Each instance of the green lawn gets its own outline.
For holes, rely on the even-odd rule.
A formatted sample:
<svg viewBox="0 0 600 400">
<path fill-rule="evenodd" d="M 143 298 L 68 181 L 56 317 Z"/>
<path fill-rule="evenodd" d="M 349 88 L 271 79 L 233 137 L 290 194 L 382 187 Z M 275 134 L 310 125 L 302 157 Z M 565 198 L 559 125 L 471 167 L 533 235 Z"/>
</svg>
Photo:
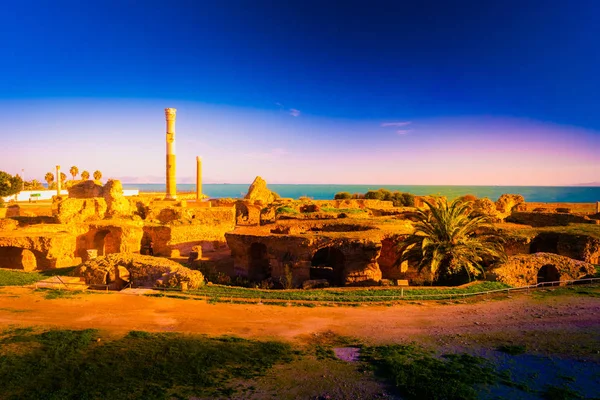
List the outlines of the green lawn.
<svg viewBox="0 0 600 400">
<path fill-rule="evenodd" d="M 0 348 L 4 349 L 0 355 L 0 399 L 186 399 L 194 397 L 229 397 L 237 391 L 231 383 L 237 379 L 249 380 L 264 373 L 276 364 L 291 361 L 295 354 L 290 345 L 273 341 L 253 341 L 232 337 L 207 338 L 202 336 L 134 331 L 119 340 L 106 340 L 95 330 L 53 330 L 39 333 L 29 328 L 18 328 L 0 332 Z"/>
<path fill-rule="evenodd" d="M 60 268 L 38 272 L 28 272 L 16 270 L 0 269 L 0 286 L 16 286 L 29 285 L 56 275 L 68 275 L 73 271 L 75 267 L 67 267 L 65 268 Z"/>
<path fill-rule="evenodd" d="M 335 302 L 371 302 L 392 301 L 406 299 L 434 299 L 444 298 L 451 294 L 457 296 L 491 290 L 503 289 L 510 286 L 499 282 L 482 282 L 463 288 L 405 288 L 395 287 L 389 288 L 341 289 L 289 290 L 265 290 L 216 285 L 205 286 L 197 290 L 185 292 L 187 294 L 206 296 L 210 298 L 219 299 L 235 298 L 240 299 L 283 300 Z"/>
</svg>

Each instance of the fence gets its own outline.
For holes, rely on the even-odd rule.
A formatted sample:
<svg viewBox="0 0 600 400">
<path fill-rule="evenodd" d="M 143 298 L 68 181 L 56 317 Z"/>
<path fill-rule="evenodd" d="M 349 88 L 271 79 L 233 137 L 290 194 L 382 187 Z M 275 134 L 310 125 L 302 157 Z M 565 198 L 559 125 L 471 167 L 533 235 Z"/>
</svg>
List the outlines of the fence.
<svg viewBox="0 0 600 400">
<path fill-rule="evenodd" d="M 269 297 L 245 297 L 238 295 L 227 295 L 226 291 L 221 294 L 202 294 L 186 293 L 186 297 L 202 298 L 208 301 L 230 302 L 275 303 L 285 303 L 328 304 L 326 303 L 349 304 L 376 303 L 387 303 L 400 301 L 421 300 L 449 300 L 480 296 L 487 296 L 504 293 L 509 294 L 513 292 L 529 292 L 550 287 L 554 288 L 572 285 L 593 284 L 600 283 L 600 278 L 584 278 L 586 279 L 545 282 L 522 287 L 506 288 L 474 292 L 467 292 L 463 293 L 457 292 L 449 293 L 419 294 L 413 295 L 408 293 L 416 289 L 407 289 L 401 288 L 398 295 L 383 295 L 355 296 L 352 300 L 336 299 L 327 299 L 317 300 L 296 298 L 298 299 L 283 298 L 284 291 L 281 291 L 282 295 L 280 298 L 268 296 Z M 151 289 L 167 292 L 180 292 L 185 293 L 180 289 L 155 287 Z M 310 291 L 303 291 L 309 294 Z M 339 298 L 345 295 L 338 295 Z M 270 293 L 276 293 L 276 290 Z M 360 296 L 360 300 L 356 299 Z"/>
</svg>

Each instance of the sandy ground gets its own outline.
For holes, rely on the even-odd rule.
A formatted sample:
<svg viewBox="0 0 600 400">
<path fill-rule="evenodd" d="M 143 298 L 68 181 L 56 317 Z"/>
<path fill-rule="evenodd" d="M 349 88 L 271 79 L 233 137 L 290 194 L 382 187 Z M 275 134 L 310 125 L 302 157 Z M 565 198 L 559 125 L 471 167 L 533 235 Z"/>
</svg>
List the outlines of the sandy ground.
<svg viewBox="0 0 600 400">
<path fill-rule="evenodd" d="M 214 335 L 234 335 L 250 338 L 278 338 L 288 340 L 304 340 L 312 334 L 326 332 L 355 337 L 371 343 L 384 343 L 406 341 L 421 337 L 431 338 L 466 335 L 481 335 L 511 332 L 522 334 L 534 331 L 554 331 L 600 333 L 600 298 L 580 296 L 550 296 L 540 300 L 525 294 L 499 300 L 487 300 L 466 304 L 441 304 L 432 302 L 417 304 L 406 304 L 390 307 L 379 306 L 347 307 L 317 307 L 313 308 L 230 304 L 211 304 L 201 301 L 151 297 L 122 293 L 80 295 L 74 298 L 47 300 L 42 293 L 26 288 L 2 288 L 0 292 L 0 329 L 10 325 L 36 326 L 70 328 L 98 328 L 118 335 L 134 330 L 184 332 Z"/>
</svg>

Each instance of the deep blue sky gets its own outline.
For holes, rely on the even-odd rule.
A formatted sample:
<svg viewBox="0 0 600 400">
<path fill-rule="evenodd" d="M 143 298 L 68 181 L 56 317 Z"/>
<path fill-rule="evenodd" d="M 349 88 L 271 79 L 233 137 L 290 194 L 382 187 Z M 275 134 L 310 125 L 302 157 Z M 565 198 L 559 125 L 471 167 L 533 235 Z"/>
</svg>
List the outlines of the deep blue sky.
<svg viewBox="0 0 600 400">
<path fill-rule="evenodd" d="M 448 126 L 448 120 L 463 119 L 500 118 L 522 128 L 506 133 L 523 132 L 523 122 L 545 125 L 568 136 L 576 129 L 583 149 L 598 144 L 600 122 L 600 1 L 362 1 L 118 1 L 112 2 L 17 1 L 4 4 L 0 10 L 3 61 L 0 65 L 0 104 L 19 105 L 17 113 L 22 119 L 40 112 L 45 101 L 62 101 L 77 107 L 79 99 L 129 101 L 114 107 L 126 108 L 137 102 L 155 101 L 159 122 L 163 107 L 197 103 L 229 111 L 228 118 L 235 118 L 236 111 L 274 112 L 271 117 L 256 113 L 248 130 L 261 143 L 261 117 L 267 120 L 283 110 L 295 116 L 293 124 L 302 118 L 313 118 L 305 127 L 291 126 L 291 130 L 318 142 L 335 143 L 334 138 L 351 142 L 360 151 L 367 121 L 377 127 L 388 121 L 411 121 L 411 128 L 398 133 L 435 132 L 431 126 Z M 273 145 L 269 152 L 292 153 L 284 144 Z M 35 138 L 30 127 L 14 125 L 14 129 Z M 598 158 L 592 158 L 585 168 L 598 168 Z M 73 108 L 82 116 L 95 107 Z M 578 182 L 576 174 L 556 183 Z M 310 176 L 297 176 L 296 181 L 312 182 Z M 17 165 L 0 165 L 0 169 L 19 169 Z M 51 120 L 39 122 L 47 130 Z M 415 150 L 428 144 L 414 142 Z M 279 135 L 288 135 L 278 124 Z M 290 142 L 298 138 L 290 133 Z M 552 142 L 549 149 L 560 145 Z"/>
</svg>

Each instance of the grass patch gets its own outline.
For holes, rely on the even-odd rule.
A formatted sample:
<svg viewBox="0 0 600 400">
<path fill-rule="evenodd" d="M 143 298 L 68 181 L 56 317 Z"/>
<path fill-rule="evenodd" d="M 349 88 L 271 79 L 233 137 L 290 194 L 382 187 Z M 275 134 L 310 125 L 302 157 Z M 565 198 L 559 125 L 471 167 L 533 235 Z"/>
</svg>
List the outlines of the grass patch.
<svg viewBox="0 0 600 400">
<path fill-rule="evenodd" d="M 504 344 L 497 347 L 497 351 L 498 351 L 511 355 L 517 355 L 524 354 L 526 351 L 526 346 L 524 345 L 516 345 Z"/>
<path fill-rule="evenodd" d="M 39 288 L 34 291 L 39 292 L 44 294 L 44 298 L 48 300 L 59 299 L 68 299 L 80 297 L 82 295 L 90 293 L 86 291 L 81 291 L 61 290 L 55 289 Z"/>
<path fill-rule="evenodd" d="M 246 340 L 233 337 L 211 338 L 173 334 L 133 331 L 121 339 L 103 342 L 96 330 L 53 330 L 41 333 L 21 332 L 18 336 L 10 333 L 0 340 L 0 344 L 19 342 L 28 342 L 38 344 L 32 350 L 24 354 L 13 352 L 0 357 L 0 375 L 4 384 L 0 387 L 0 399 L 64 399 L 68 398 L 89 399 L 180 399 L 198 396 L 209 397 L 230 397 L 236 390 L 227 384 L 234 379 L 250 379 L 265 372 L 275 364 L 292 361 L 294 353 L 288 344 L 273 341 L 263 342 Z"/>
<path fill-rule="evenodd" d="M 600 284 L 591 284 L 587 285 L 576 285 L 560 287 L 550 289 L 542 290 L 537 290 L 532 292 L 532 296 L 537 299 L 543 299 L 548 297 L 559 296 L 579 296 L 596 297 L 600 297 Z"/>
<path fill-rule="evenodd" d="M 351 214 L 355 214 L 366 213 L 367 211 L 363 209 L 354 208 L 348 209 L 342 209 L 331 207 L 325 207 L 321 208 L 322 213 L 323 212 L 340 213 Z"/>
<path fill-rule="evenodd" d="M 363 347 L 361 357 L 374 365 L 376 372 L 390 381 L 394 384 L 403 398 L 410 399 L 438 399 L 453 400 L 478 399 L 476 385 L 492 385 L 498 381 L 498 375 L 492 364 L 483 358 L 462 354 L 449 354 L 439 358 L 434 357 L 430 352 L 414 345 L 388 345 L 390 346 Z"/>
<path fill-rule="evenodd" d="M 579 392 L 572 389 L 566 386 L 547 385 L 541 393 L 542 399 L 549 400 L 566 400 L 583 399 L 583 396 Z"/>
<path fill-rule="evenodd" d="M 73 267 L 58 268 L 50 270 L 34 272 L 29 272 L 18 270 L 14 270 L 0 269 L 0 286 L 21 286 L 30 285 L 42 280 L 46 279 L 49 277 L 59 275 L 70 275 L 77 266 L 71 266 Z"/>
<path fill-rule="evenodd" d="M 260 299 L 264 304 L 266 300 L 313 301 L 347 303 L 375 303 L 405 300 L 413 300 L 440 299 L 452 296 L 459 298 L 465 295 L 485 291 L 507 288 L 508 286 L 499 282 L 481 282 L 464 288 L 416 289 L 394 287 L 386 288 L 369 288 L 359 289 L 353 288 L 301 290 L 268 290 L 216 285 L 207 285 L 199 289 L 188 291 L 189 294 L 207 296 L 210 302 L 215 302 L 245 299 Z"/>
<path fill-rule="evenodd" d="M 276 214 L 299 214 L 299 211 L 291 207 L 287 206 L 282 206 L 276 209 Z"/>
</svg>

